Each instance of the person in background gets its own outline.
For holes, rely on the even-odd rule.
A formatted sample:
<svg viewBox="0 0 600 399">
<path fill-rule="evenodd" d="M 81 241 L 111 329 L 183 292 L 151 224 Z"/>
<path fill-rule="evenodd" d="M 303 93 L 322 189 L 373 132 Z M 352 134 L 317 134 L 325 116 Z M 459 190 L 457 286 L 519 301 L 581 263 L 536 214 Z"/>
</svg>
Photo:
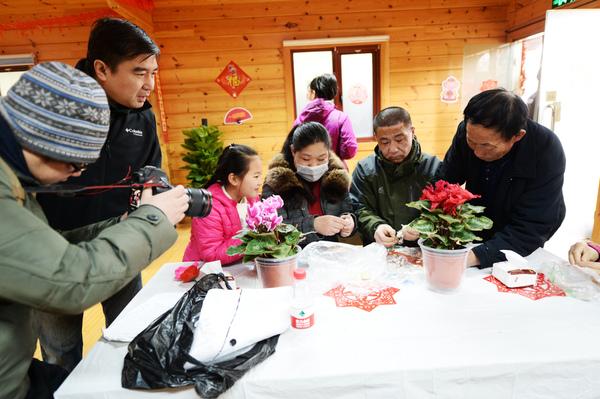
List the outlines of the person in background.
<svg viewBox="0 0 600 399">
<path fill-rule="evenodd" d="M 338 90 L 336 77 L 331 74 L 323 74 L 313 79 L 309 85 L 307 94 L 309 102 L 302 111 L 294 123 L 294 127 L 305 122 L 318 122 L 325 126 L 330 135 L 331 147 L 334 153 L 343 160 L 347 160 L 353 158 L 356 154 L 358 147 L 357 141 L 348 115 L 336 108 L 332 101 L 337 95 Z"/>
<path fill-rule="evenodd" d="M 108 97 L 111 115 L 108 137 L 98 160 L 79 176 L 69 178 L 68 184 L 86 185 L 113 185 L 145 165 L 161 167 L 161 152 L 157 135 L 155 118 L 147 99 L 154 87 L 154 78 L 158 68 L 157 59 L 160 53 L 159 48 L 143 30 L 130 22 L 122 19 L 104 18 L 95 22 L 90 33 L 86 58 L 79 61 L 76 67 L 95 79 L 105 91 Z M 68 230 L 126 213 L 129 207 L 130 190 L 121 189 L 106 191 L 97 195 L 84 195 L 67 197 L 54 195 L 39 195 L 39 200 L 52 227 L 62 230 Z M 39 330 L 42 355 L 45 360 L 72 370 L 82 358 L 83 341 L 81 332 L 83 315 L 58 315 L 40 312 L 36 318 Z M 111 324 L 122 310 L 142 287 L 141 276 L 137 275 L 120 291 L 102 303 L 107 327 Z"/>
<path fill-rule="evenodd" d="M 459 125 L 451 145 L 446 154 L 440 174 L 441 178 L 451 183 L 466 184 L 466 189 L 482 197 L 471 201 L 475 205 L 485 206 L 484 214 L 493 221 L 493 228 L 478 233 L 484 242 L 469 251 L 468 266 L 490 267 L 496 262 L 505 261 L 505 256 L 499 250 L 511 250 L 526 257 L 552 237 L 563 221 L 566 210 L 562 192 L 566 160 L 560 140 L 552 131 L 527 118 L 528 112 L 527 106 L 519 96 L 504 89 L 494 89 L 479 93 L 470 100 L 464 110 L 464 119 Z"/>
<path fill-rule="evenodd" d="M 262 181 L 262 163 L 256 151 L 249 147 L 244 145 L 231 144 L 225 148 L 218 161 L 215 172 L 205 187 L 212 193 L 213 205 L 210 214 L 204 218 L 196 218 L 192 219 L 191 237 L 184 254 L 183 261 L 212 261 L 219 260 L 223 266 L 242 259 L 243 255 L 230 256 L 225 253 L 229 247 L 239 245 L 241 240 L 233 238 L 246 224 L 247 205 L 253 203 L 259 199 L 259 191 Z"/>
<path fill-rule="evenodd" d="M 433 179 L 441 163 L 437 157 L 422 153 L 409 113 L 401 107 L 388 107 L 379 112 L 373 120 L 374 138 L 378 141 L 373 153 L 359 162 L 354 170 L 350 194 L 358 221 L 359 228 L 364 245 L 374 241 L 388 247 L 393 245 L 398 241 L 396 233 L 418 216 L 418 210 L 404 206 L 408 202 L 418 200 L 424 187 Z M 407 241 L 416 240 L 419 235 L 409 232 L 403 238 Z"/>
<path fill-rule="evenodd" d="M 591 241 L 582 241 L 574 244 L 571 247 L 568 254 L 569 262 L 574 265 L 590 268 L 600 272 L 600 245 Z"/>
<path fill-rule="evenodd" d="M 302 232 L 308 234 L 300 244 L 304 246 L 311 242 L 323 239 L 336 241 L 338 236 L 347 237 L 355 232 L 355 221 L 349 196 L 350 177 L 339 158 L 331 152 L 329 134 L 322 124 L 315 122 L 307 122 L 292 128 L 285 141 L 280 154 L 276 155 L 269 166 L 263 187 L 262 196 L 264 198 L 274 195 L 280 195 L 285 204 L 279 211 L 284 223 L 295 225 Z"/>
<path fill-rule="evenodd" d="M 109 106 L 103 89 L 89 76 L 65 64 L 53 62 L 38 64 L 22 75 L 5 97 L 0 98 L 0 238 L 0 364 L 0 398 L 20 399 L 24 398 L 49 399 L 67 375 L 67 371 L 58 366 L 33 359 L 36 346 L 37 334 L 33 326 L 34 310 L 76 314 L 117 292 L 145 267 L 171 246 L 178 236 L 174 227 L 184 216 L 189 200 L 182 185 L 154 197 L 150 188 L 143 192 L 140 207 L 125 218 L 115 217 L 87 226 L 61 233 L 49 226 L 35 195 L 36 190 L 77 176 L 98 158 L 109 129 Z"/>
</svg>

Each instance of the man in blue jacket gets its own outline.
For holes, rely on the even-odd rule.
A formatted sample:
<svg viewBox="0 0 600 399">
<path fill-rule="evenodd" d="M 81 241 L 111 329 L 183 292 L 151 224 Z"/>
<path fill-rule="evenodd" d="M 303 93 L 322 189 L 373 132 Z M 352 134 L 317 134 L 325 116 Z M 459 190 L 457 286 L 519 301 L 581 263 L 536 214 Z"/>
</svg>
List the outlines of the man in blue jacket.
<svg viewBox="0 0 600 399">
<path fill-rule="evenodd" d="M 157 59 L 160 49 L 142 29 L 127 20 L 104 18 L 96 21 L 91 30 L 88 44 L 87 57 L 79 61 L 75 67 L 94 78 L 107 94 L 111 115 L 108 136 L 98 160 L 78 177 L 72 177 L 67 183 L 79 185 L 106 185 L 115 184 L 138 169 L 147 165 L 161 167 L 161 152 L 156 130 L 155 116 L 147 99 L 154 87 L 154 78 L 158 68 Z M 98 195 L 86 195 L 71 197 L 62 197 L 54 195 L 39 195 L 38 199 L 52 227 L 59 230 L 69 230 L 121 215 L 128 211 L 130 193 L 127 189 L 105 191 Z M 56 315 L 49 313 L 40 313 L 38 317 L 41 348 L 44 359 L 49 362 L 60 365 L 71 371 L 82 358 L 82 315 Z M 107 327 L 141 288 L 141 276 L 137 275 L 132 281 L 116 294 L 102 303 Z"/>
<path fill-rule="evenodd" d="M 470 100 L 464 111 L 464 121 L 460 123 L 450 148 L 446 154 L 441 171 L 441 177 L 451 183 L 466 184 L 466 189 L 482 197 L 471 202 L 485 207 L 485 215 L 494 221 L 493 229 L 478 233 L 485 240 L 469 253 L 468 266 L 491 267 L 493 263 L 505 260 L 502 249 L 512 250 L 523 256 L 527 256 L 547 241 L 561 225 L 566 212 L 562 191 L 565 168 L 565 155 L 559 139 L 552 131 L 527 118 L 527 107 L 520 97 L 502 88 L 481 92 Z"/>
</svg>

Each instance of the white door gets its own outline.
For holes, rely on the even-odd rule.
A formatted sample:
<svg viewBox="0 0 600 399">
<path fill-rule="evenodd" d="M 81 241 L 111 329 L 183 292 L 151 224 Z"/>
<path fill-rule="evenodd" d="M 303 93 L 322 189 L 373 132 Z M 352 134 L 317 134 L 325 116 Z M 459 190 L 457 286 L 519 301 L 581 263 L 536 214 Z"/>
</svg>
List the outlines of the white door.
<svg viewBox="0 0 600 399">
<path fill-rule="evenodd" d="M 553 129 L 560 139 L 565 150 L 567 162 L 563 191 L 567 210 L 567 214 L 562 226 L 544 248 L 566 259 L 569 246 L 575 241 L 591 236 L 600 172 L 600 52 L 597 47 L 600 36 L 600 10 L 588 10 L 562 10 L 548 11 L 546 21 L 540 85 L 540 95 L 539 122 Z"/>
</svg>

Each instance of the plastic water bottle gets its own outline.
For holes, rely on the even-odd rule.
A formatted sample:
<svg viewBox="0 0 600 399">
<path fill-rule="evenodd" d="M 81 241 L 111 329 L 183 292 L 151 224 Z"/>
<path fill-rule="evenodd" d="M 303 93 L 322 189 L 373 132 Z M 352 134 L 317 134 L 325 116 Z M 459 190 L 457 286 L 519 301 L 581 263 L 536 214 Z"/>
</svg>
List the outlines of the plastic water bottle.
<svg viewBox="0 0 600 399">
<path fill-rule="evenodd" d="M 310 294 L 306 279 L 306 270 L 298 267 L 294 272 L 294 282 L 293 297 L 291 313 L 291 327 L 298 329 L 306 329 L 312 327 L 314 324 L 314 306 L 312 298 Z"/>
</svg>

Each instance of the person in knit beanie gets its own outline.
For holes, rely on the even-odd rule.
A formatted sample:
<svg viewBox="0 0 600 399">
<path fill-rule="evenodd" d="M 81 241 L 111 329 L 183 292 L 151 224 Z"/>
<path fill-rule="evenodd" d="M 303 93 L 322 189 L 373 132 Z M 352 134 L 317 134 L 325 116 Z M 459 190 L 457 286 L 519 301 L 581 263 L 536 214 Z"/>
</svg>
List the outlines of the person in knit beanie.
<svg viewBox="0 0 600 399">
<path fill-rule="evenodd" d="M 37 336 L 33 326 L 33 310 L 76 314 L 114 294 L 176 241 L 177 233 L 173 226 L 181 220 L 188 206 L 188 198 L 182 185 L 154 197 L 149 189 L 144 191 L 140 207 L 123 220 L 117 217 L 71 231 L 59 232 L 51 228 L 33 192 L 41 185 L 50 185 L 81 174 L 82 170 L 98 159 L 109 128 L 110 114 L 107 98 L 99 84 L 91 77 L 67 65 L 57 62 L 50 62 L 37 65 L 25 73 L 0 101 L 0 221 L 0 360 L 0 399 L 51 398 L 68 373 L 60 367 L 33 359 Z"/>
<path fill-rule="evenodd" d="M 75 68 L 94 78 L 106 92 L 111 113 L 111 120 L 106 142 L 97 161 L 79 176 L 70 177 L 66 183 L 81 186 L 109 185 L 146 166 L 161 167 L 162 157 L 155 116 L 151 104 L 148 100 L 158 78 L 158 63 L 160 48 L 145 31 L 126 19 L 105 17 L 94 22 L 90 30 L 86 56 L 78 61 Z M 51 226 L 60 230 L 70 230 L 112 217 L 119 216 L 127 212 L 133 195 L 129 190 L 108 190 L 96 195 L 61 196 L 51 193 L 40 193 L 37 198 Z M 39 312 L 35 318 L 38 327 L 40 347 L 44 360 L 71 370 L 81 361 L 83 352 L 83 315 L 61 315 Z M 110 325 L 142 287 L 141 275 L 137 275 L 117 293 L 101 303 L 106 327 Z"/>
<path fill-rule="evenodd" d="M 57 181 L 65 180 L 73 172 L 78 173 L 88 164 L 97 160 L 107 135 L 110 119 L 110 113 L 107 98 L 101 87 L 87 75 L 65 64 L 57 62 L 49 62 L 37 65 L 23 75 L 0 101 L 0 115 L 3 119 L 4 130 L 10 130 L 14 135 L 3 135 L 2 140 L 4 145 L 0 152 L 10 164 L 26 176 L 35 178 L 41 184 L 55 183 L 55 175 L 39 166 L 51 160 L 69 165 L 61 170 L 65 176 Z M 30 159 L 34 170 L 26 170 L 23 159 Z M 17 145 L 25 150 L 24 154 L 14 150 Z M 38 176 L 30 176 L 35 172 Z"/>
</svg>

